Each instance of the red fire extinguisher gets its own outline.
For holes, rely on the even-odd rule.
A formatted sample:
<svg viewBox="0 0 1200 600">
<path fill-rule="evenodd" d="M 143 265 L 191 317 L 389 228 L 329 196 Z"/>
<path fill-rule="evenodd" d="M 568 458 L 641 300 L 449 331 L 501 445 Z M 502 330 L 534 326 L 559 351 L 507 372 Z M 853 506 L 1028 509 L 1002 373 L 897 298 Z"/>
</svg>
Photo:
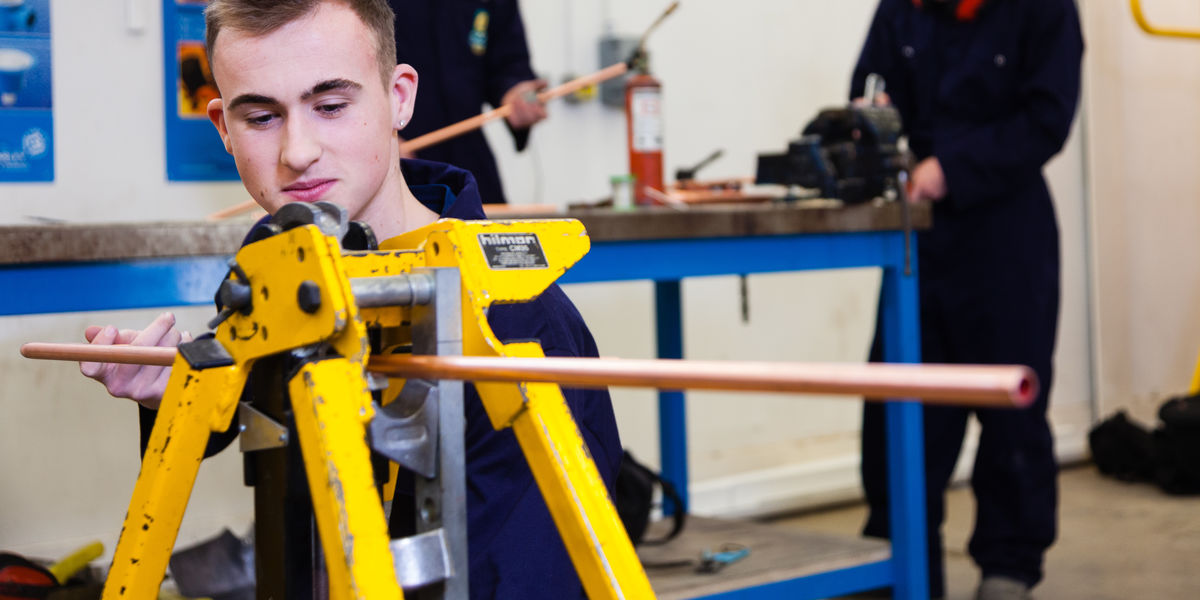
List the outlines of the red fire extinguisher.
<svg viewBox="0 0 1200 600">
<path fill-rule="evenodd" d="M 662 119 L 661 82 L 648 73 L 647 60 L 643 53 L 635 63 L 636 73 L 626 81 L 625 101 L 627 124 L 627 139 L 630 173 L 635 177 L 635 201 L 637 205 L 656 205 L 661 203 L 645 191 L 648 187 L 660 192 L 664 191 L 663 172 L 663 124 Z"/>
</svg>

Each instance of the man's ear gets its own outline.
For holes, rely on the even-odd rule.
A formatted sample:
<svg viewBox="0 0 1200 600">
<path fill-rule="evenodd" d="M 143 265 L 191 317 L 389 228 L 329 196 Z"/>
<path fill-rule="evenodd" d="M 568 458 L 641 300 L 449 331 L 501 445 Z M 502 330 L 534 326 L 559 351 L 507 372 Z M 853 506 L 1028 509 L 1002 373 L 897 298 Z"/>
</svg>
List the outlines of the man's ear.
<svg viewBox="0 0 1200 600">
<path fill-rule="evenodd" d="M 390 100 L 392 104 L 393 129 L 399 130 L 412 120 L 418 83 L 418 75 L 414 68 L 406 64 L 399 64 L 394 68 L 389 84 Z"/>
<path fill-rule="evenodd" d="M 207 108 L 207 114 L 210 120 L 214 125 L 223 141 L 227 153 L 232 154 L 232 148 L 229 134 L 223 111 L 223 100 L 220 98 L 215 98 L 208 103 Z"/>
</svg>

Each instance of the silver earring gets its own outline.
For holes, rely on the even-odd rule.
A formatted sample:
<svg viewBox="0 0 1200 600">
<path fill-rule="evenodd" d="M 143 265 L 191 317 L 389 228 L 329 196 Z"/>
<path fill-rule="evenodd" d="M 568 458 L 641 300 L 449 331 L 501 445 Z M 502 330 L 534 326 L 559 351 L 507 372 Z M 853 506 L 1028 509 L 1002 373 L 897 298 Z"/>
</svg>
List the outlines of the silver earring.
<svg viewBox="0 0 1200 600">
<path fill-rule="evenodd" d="M 404 127 L 406 124 L 406 120 L 401 120 L 400 123 L 400 127 Z"/>
</svg>

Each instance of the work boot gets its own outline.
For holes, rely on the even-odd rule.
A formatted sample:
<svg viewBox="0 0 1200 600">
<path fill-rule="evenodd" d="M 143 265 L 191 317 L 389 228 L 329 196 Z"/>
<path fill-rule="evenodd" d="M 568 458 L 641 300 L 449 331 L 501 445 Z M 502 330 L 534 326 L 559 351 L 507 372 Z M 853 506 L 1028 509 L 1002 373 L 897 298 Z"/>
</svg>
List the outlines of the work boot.
<svg viewBox="0 0 1200 600">
<path fill-rule="evenodd" d="M 1032 600 L 1029 587 L 1023 582 L 1012 578 L 1000 576 L 988 576 L 983 578 L 977 591 L 976 600 Z"/>
</svg>

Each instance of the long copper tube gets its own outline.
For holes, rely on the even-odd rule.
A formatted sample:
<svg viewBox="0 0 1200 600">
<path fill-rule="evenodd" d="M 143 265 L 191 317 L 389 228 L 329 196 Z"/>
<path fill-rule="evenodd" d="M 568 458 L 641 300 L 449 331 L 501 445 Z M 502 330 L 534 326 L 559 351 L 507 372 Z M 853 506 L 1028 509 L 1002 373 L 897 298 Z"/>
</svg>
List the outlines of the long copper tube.
<svg viewBox="0 0 1200 600">
<path fill-rule="evenodd" d="M 402 143 L 402 151 L 413 152 L 432 146 L 482 127 L 487 123 L 508 116 L 512 111 L 512 106 L 508 104 L 450 125 Z M 585 75 L 544 91 L 537 94 L 537 101 L 544 103 L 571 94 L 586 87 L 623 75 L 630 68 L 623 62 L 614 64 L 591 74 Z M 207 215 L 208 220 L 222 220 L 248 212 L 259 207 L 252 199 Z"/>
<path fill-rule="evenodd" d="M 387 356 L 372 356 L 367 370 L 394 377 L 516 382 L 552 382 L 568 387 L 650 387 L 664 389 L 698 389 L 791 393 L 863 395 L 871 399 L 896 398 L 918 398 L 927 403 L 967 406 L 1024 407 L 1032 402 L 1037 392 L 1036 375 L 1024 366 L 983 365 L 788 363 L 732 361 L 654 360 L 606 358 L 506 358 L 459 356 Z M 27 343 L 20 350 L 28 358 L 162 365 L 172 365 L 176 352 L 170 347 L 94 346 L 86 344 Z"/>
<path fill-rule="evenodd" d="M 506 117 L 512 112 L 512 106 L 507 104 L 405 142 L 402 147 L 405 151 L 416 151 L 439 143 L 477 129 L 489 122 Z M 586 87 L 620 76 L 627 72 L 629 66 L 623 62 L 617 63 L 593 73 L 575 79 L 537 94 L 538 103 L 544 103 L 568 95 Z"/>
</svg>

